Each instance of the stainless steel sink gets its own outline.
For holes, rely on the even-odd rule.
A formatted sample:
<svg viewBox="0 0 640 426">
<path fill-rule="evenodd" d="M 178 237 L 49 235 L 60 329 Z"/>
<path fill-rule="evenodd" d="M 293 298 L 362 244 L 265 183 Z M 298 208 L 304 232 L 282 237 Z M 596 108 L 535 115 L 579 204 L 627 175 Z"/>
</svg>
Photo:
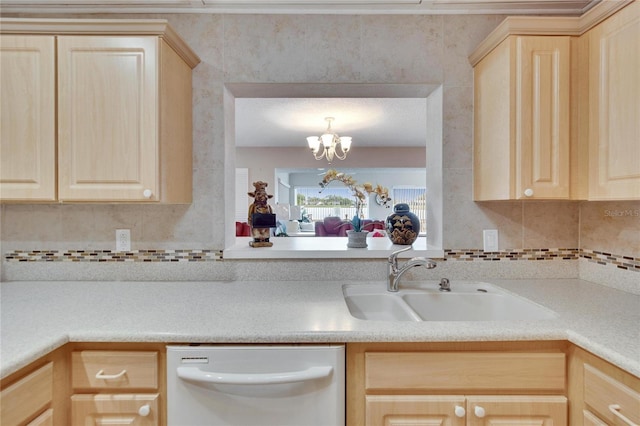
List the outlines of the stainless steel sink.
<svg viewBox="0 0 640 426">
<path fill-rule="evenodd" d="M 401 289 L 395 293 L 388 292 L 384 284 L 347 285 L 343 286 L 343 292 L 347 306 L 352 316 L 364 320 L 395 321 L 496 321 L 519 320 L 540 320 L 557 318 L 556 313 L 527 299 L 510 293 L 488 283 L 476 282 L 451 282 L 451 292 L 438 291 L 438 283 L 434 281 Z"/>
</svg>

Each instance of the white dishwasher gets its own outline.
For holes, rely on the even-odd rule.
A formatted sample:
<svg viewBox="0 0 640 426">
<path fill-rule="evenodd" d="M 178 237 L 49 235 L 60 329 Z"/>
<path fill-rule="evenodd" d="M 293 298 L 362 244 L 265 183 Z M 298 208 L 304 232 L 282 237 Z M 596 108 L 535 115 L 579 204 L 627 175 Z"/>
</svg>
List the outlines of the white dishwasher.
<svg viewBox="0 0 640 426">
<path fill-rule="evenodd" d="M 186 346 L 167 346 L 167 426 L 345 426 L 345 345 L 192 345 Z"/>
</svg>

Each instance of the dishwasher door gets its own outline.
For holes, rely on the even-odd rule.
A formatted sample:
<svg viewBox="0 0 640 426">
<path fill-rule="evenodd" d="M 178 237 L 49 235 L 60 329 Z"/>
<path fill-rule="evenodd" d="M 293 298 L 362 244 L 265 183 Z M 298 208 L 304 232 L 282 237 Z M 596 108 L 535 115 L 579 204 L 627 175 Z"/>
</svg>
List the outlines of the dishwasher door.
<svg viewBox="0 0 640 426">
<path fill-rule="evenodd" d="M 345 345 L 240 345 L 204 346 L 167 346 L 167 414 L 168 426 L 271 426 L 343 426 L 345 422 Z"/>
</svg>

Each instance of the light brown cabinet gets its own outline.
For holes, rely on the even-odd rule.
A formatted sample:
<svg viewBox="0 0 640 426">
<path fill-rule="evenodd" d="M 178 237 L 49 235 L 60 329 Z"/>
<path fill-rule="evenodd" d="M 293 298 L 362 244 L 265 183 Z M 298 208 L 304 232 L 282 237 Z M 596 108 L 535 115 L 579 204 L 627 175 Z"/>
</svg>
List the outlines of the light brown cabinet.
<svg viewBox="0 0 640 426">
<path fill-rule="evenodd" d="M 541 425 L 566 425 L 568 406 L 565 385 L 565 354 L 549 345 L 549 350 L 528 351 L 522 344 L 500 350 L 497 346 L 483 345 L 458 345 L 457 351 L 445 350 L 457 345 L 401 344 L 350 344 L 347 348 L 348 424 L 384 425 L 405 422 L 418 425 L 478 426 L 495 424 L 499 420 L 506 424 L 527 424 L 533 419 Z"/>
<path fill-rule="evenodd" d="M 55 36 L 21 35 L 1 35 L 0 40 L 0 198 L 4 200 L 13 200 L 54 201 L 56 197 L 56 180 L 55 67 Z"/>
<path fill-rule="evenodd" d="M 570 69 L 570 36 L 545 37 L 537 36 L 509 36 L 474 66 L 474 199 L 478 201 L 490 200 L 537 199 L 569 199 L 569 161 Z"/>
<path fill-rule="evenodd" d="M 71 412 L 72 424 L 102 424 L 106 419 L 116 424 L 154 426 L 159 425 L 162 417 L 159 404 L 158 353 L 153 351 L 120 351 L 85 350 L 71 352 L 71 380 L 74 393 L 71 397 Z"/>
<path fill-rule="evenodd" d="M 50 407 L 53 399 L 53 361 L 48 363 L 32 372 L 6 388 L 2 389 L 0 393 L 0 422 L 3 426 L 32 425 L 45 425 L 52 421 L 53 411 Z"/>
<path fill-rule="evenodd" d="M 640 424 L 640 379 L 629 374 L 593 355 L 577 347 L 571 347 L 569 362 L 569 396 L 571 400 L 571 426 L 585 425 L 590 426 L 613 426 L 622 425 L 631 426 Z"/>
<path fill-rule="evenodd" d="M 584 16 L 554 21 L 543 18 L 507 18 L 476 50 L 470 57 L 474 70 L 474 196 L 475 201 L 535 199 L 610 200 L 640 200 L 640 81 L 637 76 L 640 65 L 640 3 L 632 1 L 626 5 L 622 2 L 602 2 Z"/>
<path fill-rule="evenodd" d="M 434 425 L 451 426 L 479 426 L 527 424 L 534 424 L 542 426 L 556 426 L 566 424 L 567 412 L 567 399 L 562 396 L 471 396 L 467 397 L 455 396 L 395 395 L 386 396 L 370 395 L 366 401 L 367 426 L 380 426 L 392 424 L 409 424 L 417 426 L 430 426 Z"/>
<path fill-rule="evenodd" d="M 200 61 L 178 38 L 165 21 L 122 22 L 100 21 L 24 22 L 20 20 L 2 20 L 2 132 L 0 142 L 3 170 L 5 163 L 13 165 L 1 174 L 0 193 L 1 201 L 135 202 L 190 203 L 192 196 L 192 101 L 191 70 Z M 41 39 L 48 41 L 37 54 L 48 61 L 28 61 L 5 46 L 25 44 L 21 40 Z M 22 96 L 35 81 L 45 89 L 44 95 Z M 36 181 L 49 189 L 37 194 L 32 188 Z M 30 73 L 22 77 L 21 60 L 31 66 Z M 17 35 L 11 33 L 27 32 L 49 33 L 45 36 Z M 41 51 L 57 52 L 55 58 Z M 24 135 L 28 136 L 28 145 L 23 144 Z M 25 115 L 18 107 L 31 113 Z M 48 121 L 40 123 L 45 114 Z"/>
<path fill-rule="evenodd" d="M 588 190 L 587 199 L 592 200 L 627 200 L 640 199 L 640 79 L 638 75 L 640 68 L 640 2 L 632 2 L 631 4 L 590 30 L 584 37 L 588 37 L 588 68 L 583 69 L 588 72 L 588 118 L 584 117 L 588 127 Z"/>
</svg>

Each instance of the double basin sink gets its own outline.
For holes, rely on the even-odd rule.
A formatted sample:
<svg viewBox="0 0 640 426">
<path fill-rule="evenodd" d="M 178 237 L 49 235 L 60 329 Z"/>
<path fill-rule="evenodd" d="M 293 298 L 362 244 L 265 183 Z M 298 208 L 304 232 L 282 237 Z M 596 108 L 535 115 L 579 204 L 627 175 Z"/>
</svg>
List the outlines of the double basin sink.
<svg viewBox="0 0 640 426">
<path fill-rule="evenodd" d="M 556 313 L 527 299 L 505 291 L 491 284 L 480 282 L 451 282 L 451 292 L 440 291 L 438 283 L 434 282 L 423 282 L 406 287 L 401 287 L 398 292 L 389 292 L 383 284 L 343 285 L 343 293 L 348 309 L 353 317 L 363 320 L 394 321 L 486 321 L 525 320 L 540 320 L 557 318 Z"/>
</svg>

